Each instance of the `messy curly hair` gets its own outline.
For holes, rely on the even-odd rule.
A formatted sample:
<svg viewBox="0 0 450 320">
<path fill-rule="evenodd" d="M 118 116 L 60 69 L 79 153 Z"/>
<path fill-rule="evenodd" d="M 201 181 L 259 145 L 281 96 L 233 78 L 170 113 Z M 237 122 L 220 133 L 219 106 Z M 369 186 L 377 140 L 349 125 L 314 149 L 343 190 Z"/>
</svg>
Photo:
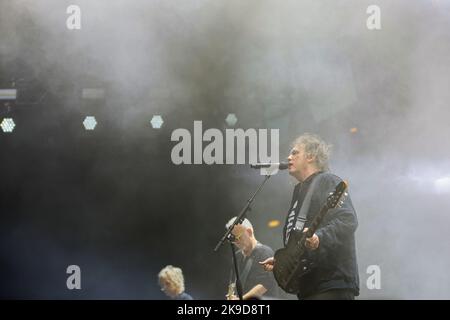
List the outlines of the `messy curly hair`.
<svg viewBox="0 0 450 320">
<path fill-rule="evenodd" d="M 177 267 L 175 267 L 171 265 L 168 265 L 165 267 L 159 272 L 158 277 L 159 282 L 161 285 L 161 280 L 164 279 L 171 282 L 178 290 L 181 294 L 185 290 L 184 277 L 181 269 Z"/>
<path fill-rule="evenodd" d="M 315 163 L 318 169 L 322 171 L 328 171 L 329 167 L 328 162 L 331 151 L 332 145 L 328 144 L 324 141 L 317 135 L 309 133 L 305 133 L 300 136 L 296 138 L 292 144 L 292 147 L 298 147 L 303 146 L 305 151 L 306 156 L 312 157 L 315 159 Z"/>
</svg>

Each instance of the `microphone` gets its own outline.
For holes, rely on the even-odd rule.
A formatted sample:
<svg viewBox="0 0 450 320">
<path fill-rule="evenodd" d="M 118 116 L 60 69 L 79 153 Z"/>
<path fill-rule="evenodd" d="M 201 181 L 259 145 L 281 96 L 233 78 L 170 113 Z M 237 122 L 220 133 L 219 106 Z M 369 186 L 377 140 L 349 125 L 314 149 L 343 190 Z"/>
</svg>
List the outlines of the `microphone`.
<svg viewBox="0 0 450 320">
<path fill-rule="evenodd" d="M 288 163 L 284 162 L 280 162 L 282 163 L 261 163 L 251 164 L 250 167 L 254 169 L 269 168 L 277 168 L 280 170 L 284 170 L 288 168 Z"/>
</svg>

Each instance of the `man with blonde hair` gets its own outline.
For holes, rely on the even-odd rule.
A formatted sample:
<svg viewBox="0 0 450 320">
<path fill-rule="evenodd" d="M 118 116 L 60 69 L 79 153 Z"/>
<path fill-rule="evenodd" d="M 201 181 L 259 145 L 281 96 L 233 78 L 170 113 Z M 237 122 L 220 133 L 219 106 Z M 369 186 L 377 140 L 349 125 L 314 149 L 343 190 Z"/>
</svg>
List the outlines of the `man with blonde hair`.
<svg viewBox="0 0 450 320">
<path fill-rule="evenodd" d="M 357 217 L 349 195 L 347 196 L 341 207 L 329 210 L 313 235 L 306 239 L 305 245 L 308 250 L 308 256 L 316 262 L 316 267 L 298 279 L 301 284 L 300 292 L 296 292 L 299 299 L 310 299 L 314 300 L 331 299 L 352 299 L 359 294 L 359 285 L 358 268 L 356 259 L 355 240 L 354 234 L 358 224 Z M 343 180 L 328 172 L 328 161 L 331 147 L 316 135 L 307 133 L 302 135 L 295 140 L 288 159 L 288 169 L 290 174 L 299 181 L 295 188 L 283 231 L 284 246 L 288 244 L 290 233 L 295 229 L 305 232 L 312 221 L 326 201 L 330 192 L 334 191 L 337 184 Z M 260 262 L 267 271 L 272 271 L 277 262 L 272 257 Z"/>
<path fill-rule="evenodd" d="M 180 268 L 172 266 L 173 265 L 168 265 L 159 272 L 158 277 L 159 285 L 161 286 L 161 290 L 168 296 L 172 299 L 177 300 L 191 300 L 193 299 L 190 295 L 185 292 L 185 288 L 183 272 Z"/>
</svg>

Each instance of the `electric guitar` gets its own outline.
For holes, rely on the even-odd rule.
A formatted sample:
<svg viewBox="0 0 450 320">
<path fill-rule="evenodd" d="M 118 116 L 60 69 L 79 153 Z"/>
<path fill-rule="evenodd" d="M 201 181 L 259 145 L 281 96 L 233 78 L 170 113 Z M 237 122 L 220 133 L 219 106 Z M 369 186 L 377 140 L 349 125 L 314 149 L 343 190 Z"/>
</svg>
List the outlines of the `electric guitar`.
<svg viewBox="0 0 450 320">
<path fill-rule="evenodd" d="M 275 260 L 273 272 L 276 281 L 281 288 L 288 293 L 295 294 L 299 292 L 301 287 L 300 279 L 315 267 L 314 262 L 308 259 L 307 249 L 305 245 L 306 238 L 313 236 L 317 228 L 329 210 L 343 204 L 344 198 L 346 195 L 347 184 L 342 181 L 336 186 L 335 191 L 329 195 L 326 202 L 311 223 L 307 231 L 303 232 L 297 229 L 293 229 L 290 233 L 288 242 L 285 248 L 280 249 L 275 252 L 274 258 Z"/>
</svg>

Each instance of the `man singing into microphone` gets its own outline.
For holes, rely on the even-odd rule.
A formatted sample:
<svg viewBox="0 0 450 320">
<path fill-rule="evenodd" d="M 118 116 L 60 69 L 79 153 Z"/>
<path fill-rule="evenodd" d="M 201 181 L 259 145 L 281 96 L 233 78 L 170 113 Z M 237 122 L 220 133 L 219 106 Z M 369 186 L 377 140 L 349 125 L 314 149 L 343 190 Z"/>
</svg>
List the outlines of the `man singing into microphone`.
<svg viewBox="0 0 450 320">
<path fill-rule="evenodd" d="M 359 279 L 357 266 L 354 234 L 358 224 L 356 214 L 349 196 L 346 196 L 342 207 L 329 210 L 313 235 L 307 239 L 305 245 L 316 262 L 316 268 L 300 278 L 301 288 L 297 295 L 299 299 L 312 300 L 337 299 L 352 299 L 359 294 Z M 306 133 L 297 138 L 293 143 L 293 147 L 288 158 L 288 172 L 299 181 L 295 188 L 283 231 L 284 246 L 288 243 L 290 232 L 295 228 L 306 231 L 309 224 L 325 202 L 330 192 L 333 192 L 337 184 L 343 180 L 328 172 L 328 160 L 331 146 L 327 144 L 318 136 Z M 272 271 L 276 262 L 273 257 L 260 262 L 266 271 Z"/>
</svg>

